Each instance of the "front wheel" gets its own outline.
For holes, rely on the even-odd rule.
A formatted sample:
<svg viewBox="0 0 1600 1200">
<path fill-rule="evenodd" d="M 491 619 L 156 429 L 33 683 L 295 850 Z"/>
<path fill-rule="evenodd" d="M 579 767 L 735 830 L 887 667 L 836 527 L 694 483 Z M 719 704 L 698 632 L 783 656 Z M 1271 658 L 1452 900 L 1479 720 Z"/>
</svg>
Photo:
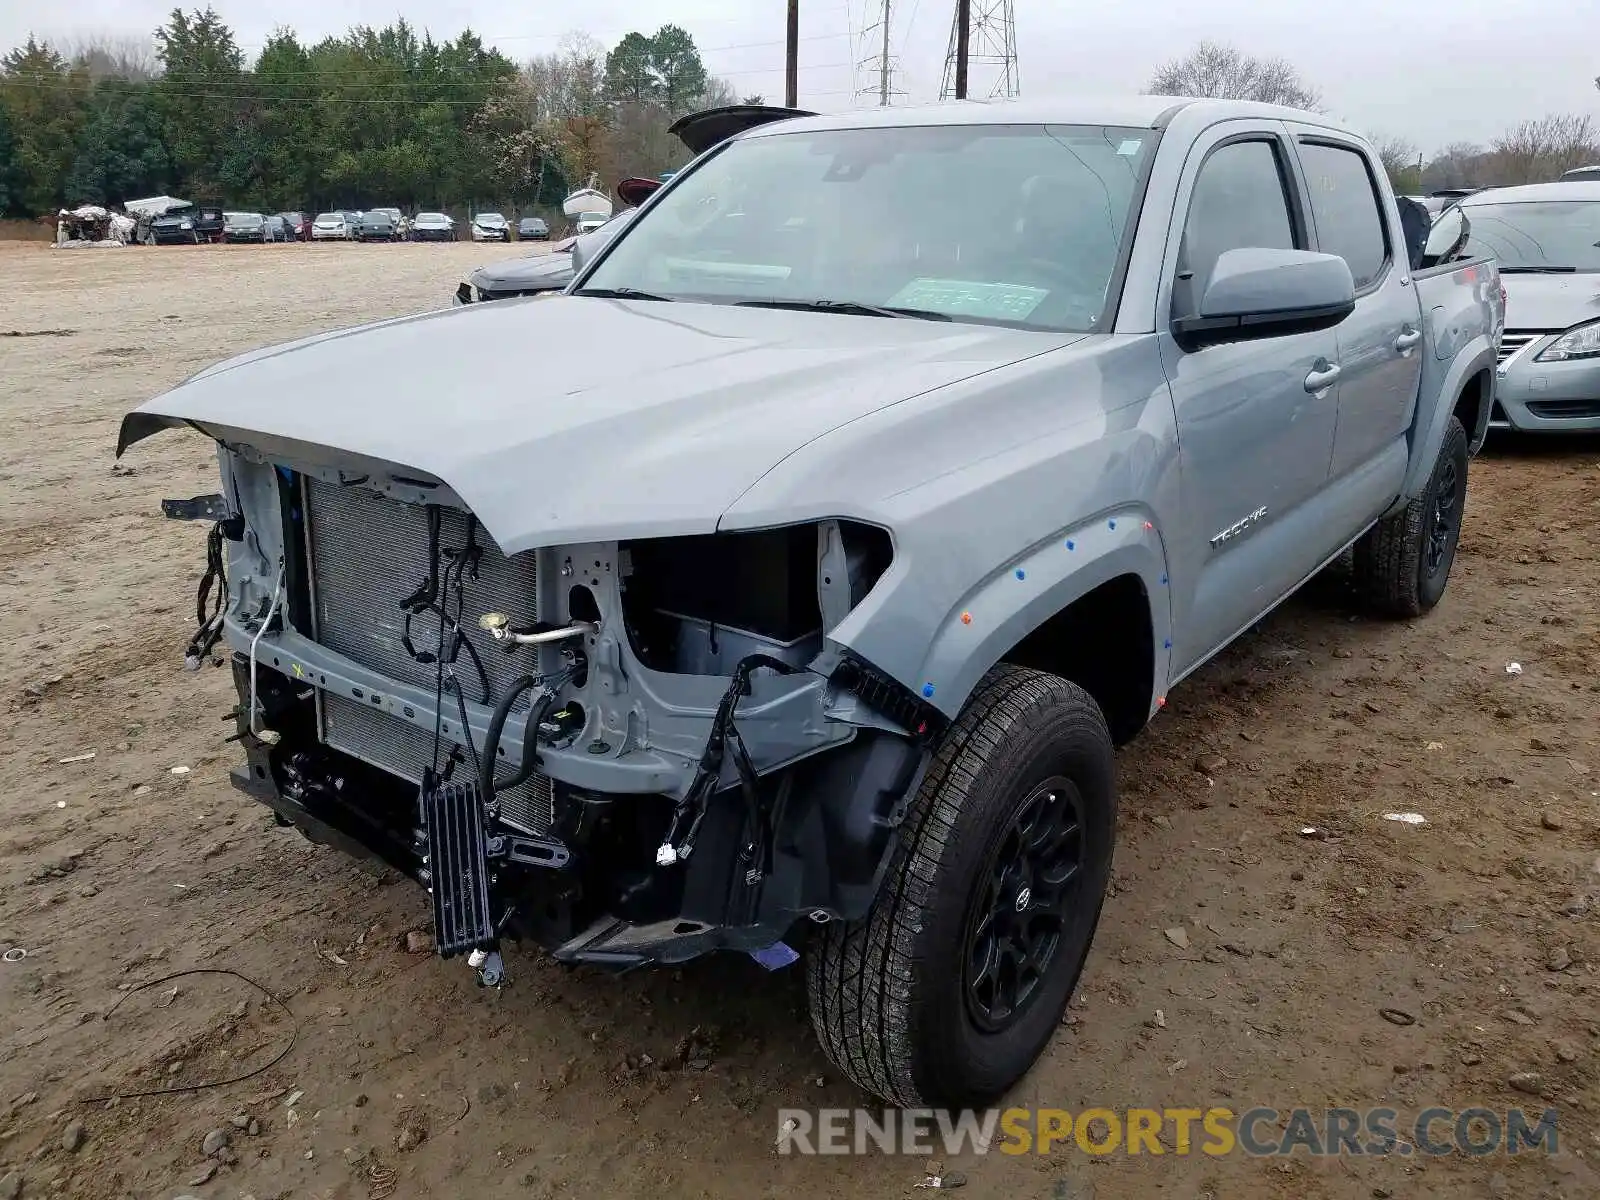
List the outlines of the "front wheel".
<svg viewBox="0 0 1600 1200">
<path fill-rule="evenodd" d="M 1354 582 L 1362 605 L 1381 616 L 1414 617 L 1431 610 L 1443 596 L 1458 545 L 1467 493 L 1469 452 L 1468 437 L 1460 419 L 1451 416 L 1432 472 L 1422 494 L 1366 533 L 1354 547 Z"/>
<path fill-rule="evenodd" d="M 1043 672 L 1002 665 L 987 675 L 943 740 L 900 829 L 900 840 L 872 910 L 861 921 L 825 926 L 807 956 L 808 994 L 813 1026 L 831 1062 L 863 1089 L 898 1106 L 982 1106 L 1006 1091 L 1034 1065 L 1055 1032 L 1088 953 L 1109 879 L 1115 820 L 1113 750 L 1106 722 L 1096 703 L 1077 685 Z"/>
</svg>

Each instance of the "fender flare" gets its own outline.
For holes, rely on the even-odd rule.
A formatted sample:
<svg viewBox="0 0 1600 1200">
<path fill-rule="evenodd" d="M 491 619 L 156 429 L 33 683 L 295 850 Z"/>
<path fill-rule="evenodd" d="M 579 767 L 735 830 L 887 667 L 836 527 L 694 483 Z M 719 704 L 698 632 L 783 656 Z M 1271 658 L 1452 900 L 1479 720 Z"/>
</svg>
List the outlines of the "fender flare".
<svg viewBox="0 0 1600 1200">
<path fill-rule="evenodd" d="M 1457 355 L 1437 393 L 1438 399 L 1431 410 L 1418 409 L 1411 455 L 1398 499 L 1388 512 L 1398 511 L 1422 493 L 1430 476 L 1450 418 L 1469 381 L 1480 374 L 1487 373 L 1489 380 L 1489 396 L 1478 424 L 1484 425 L 1493 402 L 1495 382 L 1496 349 L 1488 335 L 1479 335 Z M 1467 430 L 1471 446 L 1481 443 L 1484 430 Z"/>
<path fill-rule="evenodd" d="M 1159 707 L 1171 662 L 1171 609 L 1167 554 L 1153 515 L 1140 506 L 1127 505 L 1071 527 L 996 568 L 947 612 L 922 661 L 919 679 L 910 682 L 916 695 L 953 719 L 986 673 L 1016 644 L 1062 610 L 1108 581 L 1128 574 L 1140 579 L 1147 599 L 1153 642 L 1151 714 Z"/>
</svg>

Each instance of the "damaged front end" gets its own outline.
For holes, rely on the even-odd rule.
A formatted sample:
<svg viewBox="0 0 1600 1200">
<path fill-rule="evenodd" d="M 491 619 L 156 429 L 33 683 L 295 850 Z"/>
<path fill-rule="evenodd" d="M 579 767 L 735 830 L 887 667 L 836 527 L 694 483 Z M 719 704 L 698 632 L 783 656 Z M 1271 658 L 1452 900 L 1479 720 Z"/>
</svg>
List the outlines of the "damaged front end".
<svg viewBox="0 0 1600 1200">
<path fill-rule="evenodd" d="M 168 505 L 168 515 L 213 522 L 190 665 L 225 648 L 238 690 L 237 735 L 247 756 L 234 781 L 312 839 L 379 859 L 429 888 L 440 954 L 467 955 L 488 983 L 499 981 L 501 938 L 531 938 L 562 960 L 623 966 L 684 960 L 720 947 L 747 951 L 773 966 L 794 957 L 782 944 L 797 922 L 860 918 L 870 904 L 941 716 L 826 637 L 891 566 L 893 542 L 882 528 L 830 519 L 780 529 L 541 547 L 507 557 L 447 483 L 370 460 L 295 461 L 222 442 L 222 494 Z"/>
</svg>

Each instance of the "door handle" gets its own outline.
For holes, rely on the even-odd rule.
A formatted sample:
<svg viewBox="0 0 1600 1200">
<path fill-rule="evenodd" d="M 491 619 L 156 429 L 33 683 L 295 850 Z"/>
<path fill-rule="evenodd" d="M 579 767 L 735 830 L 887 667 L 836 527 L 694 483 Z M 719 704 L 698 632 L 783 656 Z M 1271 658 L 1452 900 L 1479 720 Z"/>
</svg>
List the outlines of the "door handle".
<svg viewBox="0 0 1600 1200">
<path fill-rule="evenodd" d="M 1422 335 L 1419 330 L 1406 327 L 1396 339 L 1393 347 L 1399 352 L 1403 354 L 1407 353 L 1419 343 Z"/>
<path fill-rule="evenodd" d="M 1321 366 L 1315 368 L 1305 377 L 1304 386 L 1306 393 L 1319 394 L 1327 390 L 1340 376 L 1341 370 L 1339 364 L 1327 364 L 1324 359 Z"/>
</svg>

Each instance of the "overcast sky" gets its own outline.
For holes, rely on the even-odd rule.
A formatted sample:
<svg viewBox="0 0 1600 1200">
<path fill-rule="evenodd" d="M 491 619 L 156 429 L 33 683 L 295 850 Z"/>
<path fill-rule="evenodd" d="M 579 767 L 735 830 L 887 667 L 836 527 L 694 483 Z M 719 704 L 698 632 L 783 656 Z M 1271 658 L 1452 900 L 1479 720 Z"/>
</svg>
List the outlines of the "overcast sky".
<svg viewBox="0 0 1600 1200">
<path fill-rule="evenodd" d="M 1509 124 L 1555 111 L 1600 115 L 1600 2 L 1577 0 L 1222 0 L 1184 6 L 1176 0 L 1117 0 L 1103 4 L 1014 0 L 1023 95 L 1034 98 L 1074 93 L 1125 93 L 1141 89 L 1154 65 L 1181 54 L 1204 36 L 1232 42 L 1250 54 L 1285 56 L 1322 92 L 1329 110 L 1368 132 L 1406 137 L 1429 152 L 1455 140 L 1486 142 Z M 631 29 L 649 32 L 667 20 L 685 26 L 700 46 L 707 66 L 741 91 L 783 102 L 784 0 L 592 0 L 579 3 L 510 4 L 493 0 L 216 0 L 215 6 L 248 51 L 256 50 L 274 25 L 291 25 L 305 41 L 342 31 L 353 21 L 381 25 L 400 15 L 444 38 L 470 26 L 516 60 L 553 49 L 568 30 L 584 30 L 610 46 Z M 877 83 L 850 65 L 876 51 L 862 44 L 862 26 L 881 17 L 881 0 L 801 0 L 800 104 L 829 111 L 871 102 L 854 91 Z M 0 0 L 0 46 L 15 45 L 31 33 L 66 40 L 99 32 L 144 36 L 165 18 L 173 0 L 77 0 L 59 6 Z M 890 24 L 898 102 L 937 99 L 954 0 L 894 0 Z M 971 95 L 980 96 L 990 79 L 976 70 Z M 973 0 L 974 10 L 998 0 Z"/>
</svg>

